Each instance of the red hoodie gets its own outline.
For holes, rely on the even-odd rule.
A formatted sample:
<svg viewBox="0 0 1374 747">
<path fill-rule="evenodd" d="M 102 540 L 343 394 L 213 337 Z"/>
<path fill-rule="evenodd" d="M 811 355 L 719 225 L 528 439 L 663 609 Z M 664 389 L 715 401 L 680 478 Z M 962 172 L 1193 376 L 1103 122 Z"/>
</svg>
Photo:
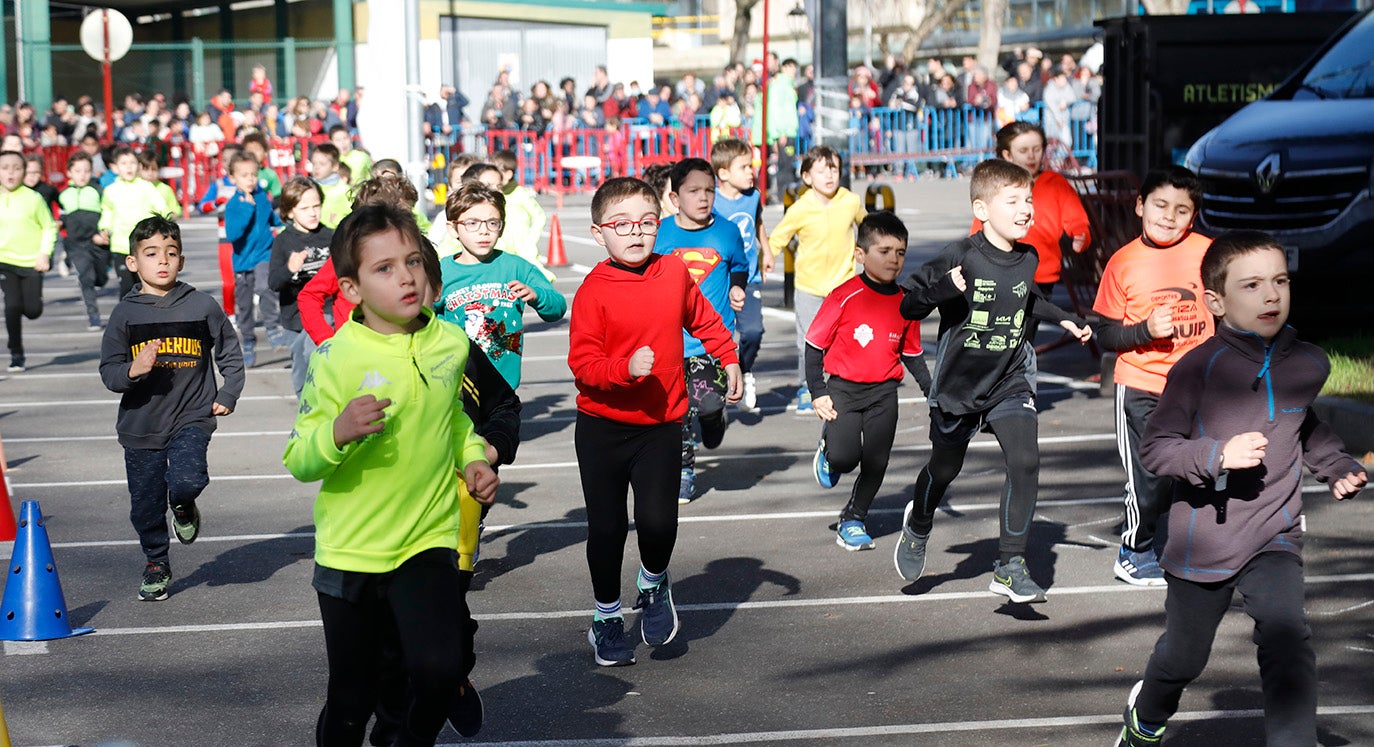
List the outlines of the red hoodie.
<svg viewBox="0 0 1374 747">
<path fill-rule="evenodd" d="M 635 425 L 653 425 L 680 420 L 687 410 L 682 329 L 687 331 L 702 342 L 707 352 L 726 365 L 739 363 L 734 341 L 718 314 L 695 285 L 684 262 L 670 255 L 653 255 L 642 274 L 601 262 L 587 275 L 573 299 L 568 360 L 578 391 L 577 408 L 590 415 Z M 636 350 L 647 345 L 655 352 L 651 374 L 637 380 L 629 375 L 629 361 Z"/>
</svg>

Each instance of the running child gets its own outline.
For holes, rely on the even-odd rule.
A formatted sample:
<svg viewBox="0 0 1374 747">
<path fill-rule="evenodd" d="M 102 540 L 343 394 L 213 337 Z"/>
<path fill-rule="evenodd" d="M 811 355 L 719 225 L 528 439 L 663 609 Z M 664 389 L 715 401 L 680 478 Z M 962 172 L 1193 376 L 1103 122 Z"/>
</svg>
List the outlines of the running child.
<svg viewBox="0 0 1374 747">
<path fill-rule="evenodd" d="M 228 173 L 237 190 L 225 206 L 225 235 L 233 250 L 233 267 L 235 275 L 235 318 L 242 340 L 242 349 L 245 365 L 250 368 L 255 365 L 256 332 L 255 309 L 260 314 L 270 345 L 275 348 L 290 343 L 281 325 L 277 296 L 269 290 L 268 279 L 272 245 L 274 240 L 273 228 L 282 224 L 271 206 L 270 197 L 259 183 L 257 161 L 246 152 L 239 152 L 229 161 Z"/>
<path fill-rule="evenodd" d="M 441 259 L 451 256 L 457 251 L 457 242 L 449 233 L 445 207 L 447 196 L 455 192 L 461 187 L 463 174 L 470 167 L 480 162 L 477 157 L 469 153 L 457 153 L 448 163 L 446 185 L 436 185 L 435 198 L 440 204 L 439 210 L 434 214 L 427 236 Z M 441 194 L 440 186 L 444 187 Z"/>
<path fill-rule="evenodd" d="M 509 150 L 500 150 L 491 154 L 491 163 L 499 169 L 503 183 L 501 189 L 506 201 L 506 226 L 497 244 L 498 249 L 527 260 L 534 264 L 549 282 L 553 282 L 556 276 L 546 267 L 538 252 L 538 243 L 548 219 L 533 190 L 520 184 L 516 176 L 518 165 L 516 154 Z"/>
<path fill-rule="evenodd" d="M 337 149 L 338 159 L 341 163 L 346 164 L 349 170 L 351 183 L 359 184 L 371 178 L 373 160 L 367 151 L 354 147 L 351 134 L 347 126 L 342 124 L 337 124 L 330 128 L 328 134 L 330 143 Z"/>
<path fill-rule="evenodd" d="M 140 178 L 140 166 L 136 155 L 129 147 L 119 146 L 112 151 L 111 161 L 116 178 L 102 191 L 100 233 L 92 239 L 97 245 L 109 247 L 120 284 L 119 299 L 123 298 L 134 287 L 136 275 L 125 260 L 130 254 L 129 237 L 134 226 L 146 217 L 166 214 L 166 201 L 153 184 Z"/>
<path fill-rule="evenodd" d="M 315 146 L 310 154 L 311 174 L 314 179 L 321 187 L 325 196 L 322 208 L 321 222 L 330 229 L 335 229 L 350 210 L 349 182 L 344 180 L 340 174 L 340 150 L 330 143 L 322 143 Z"/>
<path fill-rule="evenodd" d="M 141 178 L 154 185 L 162 199 L 165 207 L 162 214 L 170 216 L 177 216 L 183 211 L 180 202 L 171 186 L 162 181 L 159 176 L 160 168 L 155 154 L 150 150 L 144 150 L 137 154 Z"/>
<path fill-rule="evenodd" d="M 737 226 L 744 244 L 745 255 L 749 270 L 743 307 L 736 316 L 741 366 L 743 372 L 744 390 L 741 407 L 749 411 L 757 410 L 757 386 L 752 370 L 760 350 L 764 328 L 762 310 L 762 285 L 775 266 L 775 258 L 771 247 L 765 239 L 760 194 L 756 188 L 752 146 L 738 138 L 726 138 L 714 143 L 711 153 L 711 164 L 717 180 L 715 211 Z"/>
<path fill-rule="evenodd" d="M 193 543 L 203 527 L 196 500 L 208 485 L 207 449 L 218 418 L 232 413 L 245 383 L 244 367 L 234 327 L 214 299 L 177 279 L 184 265 L 179 225 L 164 216 L 152 216 L 139 221 L 128 238 L 132 251 L 123 261 L 141 282 L 113 309 L 102 341 L 99 371 L 105 387 L 122 395 L 115 429 L 124 452 L 131 506 L 130 517 L 146 560 L 138 596 L 141 601 L 167 600 L 171 577 L 167 512 L 172 511 L 172 529 L 181 544 Z M 215 368 L 224 384 L 217 387 Z"/>
<path fill-rule="evenodd" d="M 441 318 L 455 323 L 464 328 L 469 338 L 483 350 L 513 389 L 519 386 L 523 351 L 523 315 L 527 304 L 546 322 L 558 321 L 567 313 L 567 300 L 544 277 L 532 263 L 495 248 L 504 226 L 504 198 L 500 192 L 477 183 L 468 183 L 449 196 L 446 207 L 450 230 L 460 246 L 458 253 L 442 261 L 442 287 L 436 309 Z"/>
<path fill-rule="evenodd" d="M 1268 745 L 1317 745 L 1317 664 L 1304 607 L 1302 466 L 1306 465 L 1339 501 L 1357 495 L 1368 479 L 1361 463 L 1344 452 L 1339 438 L 1311 408 L 1331 370 L 1327 356 L 1319 347 L 1300 341 L 1286 322 L 1290 307 L 1290 285 L 1285 254 L 1274 236 L 1247 230 L 1221 234 L 1206 251 L 1200 269 L 1206 306 L 1219 320 L 1215 335 L 1185 354 L 1174 366 L 1139 447 L 1144 467 L 1178 481 L 1168 516 L 1170 535 L 1161 560 L 1167 584 L 1165 629 L 1152 652 L 1143 677 L 1129 694 L 1119 745 L 1159 745 L 1168 720 L 1176 713 L 1184 690 L 1205 668 L 1219 623 L 1239 591 L 1246 614 L 1253 618 L 1263 697 L 1266 740 Z"/>
<path fill-rule="evenodd" d="M 297 297 L 301 290 L 329 259 L 329 248 L 334 232 L 320 224 L 323 190 L 310 177 L 298 176 L 292 178 L 283 186 L 278 210 L 287 227 L 276 235 L 272 245 L 268 273 L 268 286 L 277 296 L 282 327 L 294 335 L 290 344 L 293 389 L 299 399 L 304 384 L 309 358 L 316 346 L 308 334 L 304 334 Z"/>
<path fill-rule="evenodd" d="M 891 211 L 867 214 L 859 229 L 855 255 L 862 272 L 827 295 L 811 325 L 807 340 L 807 380 L 816 414 L 824 424 L 813 464 L 814 475 L 822 488 L 833 488 L 841 475 L 860 469 L 848 502 L 839 515 L 836 543 L 848 551 L 873 549 L 875 544 L 864 523 L 886 472 L 898 420 L 898 390 L 905 366 L 926 395 L 930 389 L 930 375 L 923 360 L 919 321 L 904 320 L 900 312 L 902 293 L 896 282 L 904 264 L 908 238 L 906 227 Z"/>
<path fill-rule="evenodd" d="M 353 318 L 313 354 L 299 412 L 283 458 L 292 475 L 305 482 L 323 480 L 315 504 L 316 544 L 314 581 L 324 626 L 329 672 L 328 696 L 317 725 L 317 743 L 360 745 L 377 703 L 379 659 L 390 645 L 402 652 L 410 701 L 399 729 L 401 744 L 433 744 L 466 677 L 466 610 L 456 552 L 460 531 L 457 471 L 476 500 L 490 503 L 499 480 L 484 457 L 486 447 L 463 408 L 460 382 L 470 346 L 461 331 L 436 320 L 426 301 L 428 286 L 422 251 L 424 240 L 410 212 L 392 205 L 363 205 L 340 231 L 331 252 L 343 294 L 357 305 Z"/>
<path fill-rule="evenodd" d="M 59 195 L 62 227 L 65 231 L 64 245 L 67 257 L 73 263 L 88 321 L 88 331 L 101 330 L 101 318 L 97 303 L 97 292 L 108 280 L 110 254 L 107 248 L 95 245 L 93 238 L 98 233 L 101 205 L 101 194 L 98 188 L 91 184 L 92 172 L 92 161 L 90 156 L 82 150 L 76 150 L 69 156 L 67 168 L 67 185 Z"/>
<path fill-rule="evenodd" d="M 961 470 L 969 441 L 985 425 L 996 435 L 1006 462 L 1006 481 L 1001 496 L 998 549 L 989 589 L 1017 603 L 1045 602 L 1045 591 L 1032 580 L 1024 558 L 1038 493 L 1038 417 L 1027 371 L 1031 347 L 1022 344 L 1040 319 L 1056 322 L 1083 343 L 1092 336 L 1084 321 L 1046 301 L 1033 281 L 1037 258 L 1034 248 L 1020 242 L 1032 222 L 1031 174 L 1008 161 L 990 160 L 975 167 L 970 188 L 974 215 L 983 223 L 983 231 L 953 243 L 903 281 L 902 316 L 921 320 L 938 308 L 941 318 L 930 398 L 932 457 L 918 475 L 912 501 L 905 507 L 902 536 L 894 551 L 894 562 L 901 577 L 912 582 L 922 575 L 934 514 L 947 488 Z"/>
<path fill-rule="evenodd" d="M 643 180 L 655 190 L 660 207 L 660 216 L 664 218 L 675 215 L 677 211 L 670 197 L 671 189 L 671 172 L 673 163 L 661 163 L 651 165 L 645 168 L 643 174 Z"/>
<path fill-rule="evenodd" d="M 26 366 L 22 329 L 23 319 L 37 319 L 43 312 L 42 284 L 44 273 L 49 269 L 58 231 L 51 209 L 38 193 L 24 185 L 25 159 L 21 153 L 14 151 L 0 151 L 0 290 L 4 296 L 4 310 L 10 360 L 8 372 L 22 372 Z"/>
<path fill-rule="evenodd" d="M 1099 344 L 1106 350 L 1119 352 L 1114 371 L 1117 447 L 1127 477 L 1122 542 L 1112 567 L 1115 577 L 1137 586 L 1163 586 L 1165 582 L 1158 555 L 1166 537 L 1156 528 L 1173 490 L 1173 481 L 1153 474 L 1140 463 L 1140 440 L 1164 390 L 1169 371 L 1186 354 L 1214 334 L 1213 317 L 1203 304 L 1200 266 L 1211 239 L 1191 231 L 1202 197 L 1202 184 L 1195 174 L 1181 166 L 1151 171 L 1143 181 L 1134 209 L 1142 221 L 1142 235 L 1113 254 L 1106 265 L 1093 308 L 1102 320 L 1098 329 Z"/>
<path fill-rule="evenodd" d="M 714 213 L 715 177 L 710 163 L 701 158 L 689 158 L 675 163 L 670 173 L 670 198 L 677 210 L 676 214 L 662 220 L 654 247 L 656 254 L 672 254 L 686 265 L 694 282 L 733 336 L 737 311 L 743 307 L 749 267 L 737 226 Z M 679 504 L 689 503 L 696 497 L 695 476 L 695 428 L 699 423 L 702 443 L 708 449 L 715 449 L 722 441 L 728 422 L 725 406 L 726 375 L 722 362 L 708 354 L 703 343 L 684 331 L 683 346 L 688 408 L 682 420 L 682 441 Z"/>
<path fill-rule="evenodd" d="M 840 185 L 840 154 L 827 146 L 813 146 L 805 155 L 802 162 L 802 180 L 809 189 L 785 212 L 782 220 L 769 236 L 769 244 L 775 254 L 784 251 L 794 236 L 799 240 L 796 252 L 794 305 L 797 333 L 797 366 L 799 385 L 796 412 L 801 415 L 812 414 L 812 397 L 805 380 L 805 339 L 811 322 L 825 297 L 841 284 L 855 276 L 854 259 L 855 229 L 867 214 L 859 197 Z"/>
<path fill-rule="evenodd" d="M 621 666 L 635 663 L 634 645 L 626 639 L 620 600 L 620 575 L 628 530 L 627 493 L 633 487 L 637 541 L 642 561 L 637 580 L 641 635 L 646 644 L 657 647 L 672 641 L 680 628 L 672 597 L 668 569 L 677 536 L 678 507 L 673 489 L 680 462 L 680 422 L 687 409 L 683 349 L 683 330 L 704 341 L 707 352 L 725 364 L 729 383 L 727 401 L 736 403 L 741 395 L 741 376 L 732 338 L 679 259 L 653 252 L 659 225 L 657 196 L 647 183 L 626 176 L 605 181 L 594 195 L 591 207 L 593 239 L 606 248 L 610 258 L 592 268 L 576 294 L 570 328 L 568 361 L 578 390 L 575 444 L 588 520 L 587 556 L 596 607 L 588 638 L 599 666 Z"/>
<path fill-rule="evenodd" d="M 259 165 L 258 177 L 261 184 L 275 204 L 280 198 L 283 186 L 277 173 L 269 164 L 270 146 L 266 136 L 261 132 L 253 132 L 243 137 L 241 142 L 244 150 L 255 158 Z"/>
</svg>

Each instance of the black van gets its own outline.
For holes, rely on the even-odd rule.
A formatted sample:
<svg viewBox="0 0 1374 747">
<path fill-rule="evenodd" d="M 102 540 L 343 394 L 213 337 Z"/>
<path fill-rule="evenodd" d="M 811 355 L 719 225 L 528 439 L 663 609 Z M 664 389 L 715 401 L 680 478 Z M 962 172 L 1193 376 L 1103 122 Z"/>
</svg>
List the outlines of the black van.
<svg viewBox="0 0 1374 747">
<path fill-rule="evenodd" d="M 1365 314 L 1374 308 L 1374 190 L 1374 8 L 1355 16 L 1295 73 L 1267 97 L 1244 107 L 1198 140 L 1187 153 L 1185 165 L 1199 173 L 1206 187 L 1199 228 L 1210 235 L 1231 228 L 1261 229 L 1275 234 L 1286 248 L 1301 302 L 1294 307 L 1301 319 L 1347 319 L 1362 327 L 1350 314 Z"/>
</svg>

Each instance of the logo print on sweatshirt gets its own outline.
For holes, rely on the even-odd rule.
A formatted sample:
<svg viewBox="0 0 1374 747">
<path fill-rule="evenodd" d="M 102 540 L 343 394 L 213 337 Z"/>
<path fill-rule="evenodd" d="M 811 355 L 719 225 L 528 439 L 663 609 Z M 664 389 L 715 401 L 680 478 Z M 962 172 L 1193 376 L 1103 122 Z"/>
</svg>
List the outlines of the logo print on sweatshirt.
<svg viewBox="0 0 1374 747">
<path fill-rule="evenodd" d="M 357 391 L 363 391 L 378 388 L 392 383 L 376 370 L 373 370 L 366 373 Z"/>
<path fill-rule="evenodd" d="M 715 249 L 708 247 L 685 247 L 673 250 L 672 254 L 682 260 L 687 266 L 690 275 L 695 283 L 699 284 L 701 280 L 711 273 L 723 259 Z"/>
<path fill-rule="evenodd" d="M 874 338 L 874 333 L 872 328 L 865 323 L 860 325 L 853 330 L 853 337 L 864 349 Z"/>
</svg>

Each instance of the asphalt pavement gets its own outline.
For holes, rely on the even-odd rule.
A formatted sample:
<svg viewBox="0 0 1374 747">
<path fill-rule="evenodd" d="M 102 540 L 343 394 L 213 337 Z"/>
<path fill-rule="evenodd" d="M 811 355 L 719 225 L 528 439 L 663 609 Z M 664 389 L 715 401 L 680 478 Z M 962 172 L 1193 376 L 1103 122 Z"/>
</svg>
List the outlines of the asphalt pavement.
<svg viewBox="0 0 1374 747">
<path fill-rule="evenodd" d="M 1040 500 L 1027 553 L 1033 577 L 1050 591 L 1045 605 L 1013 605 L 986 591 L 996 544 L 1002 457 L 991 435 L 979 435 L 936 520 L 926 576 L 912 584 L 899 579 L 891 558 L 902 509 L 929 450 L 927 409 L 914 382 L 904 382 L 896 447 L 869 524 L 878 548 L 850 554 L 835 545 L 834 523 L 854 478 L 823 491 L 810 474 L 819 421 L 786 410 L 796 385 L 793 323 L 776 278 L 766 284 L 766 333 L 758 373 L 761 413 L 734 412 L 722 447 L 699 456 L 700 499 L 683 508 L 672 570 L 682 629 L 676 641 L 656 651 L 640 645 L 638 665 L 614 669 L 596 667 L 585 638 L 592 602 L 584 555 L 585 518 L 572 445 L 575 391 L 566 365 L 567 321 L 548 324 L 527 316 L 523 440 L 516 463 L 501 470 L 502 487 L 486 533 L 469 602 L 481 623 L 474 681 L 486 700 L 486 728 L 469 741 L 446 729 L 439 743 L 536 746 L 857 743 L 877 745 L 1107 745 L 1115 738 L 1125 698 L 1162 629 L 1164 592 L 1125 585 L 1112 577 L 1123 476 L 1115 448 L 1111 401 L 1089 380 L 1098 364 L 1084 348 L 1066 345 L 1040 358 Z M 117 397 L 103 388 L 96 372 L 100 332 L 87 332 L 75 281 L 48 275 L 43 318 L 25 323 L 29 371 L 0 376 L 0 425 L 14 501 L 40 500 L 73 624 L 96 627 L 95 634 L 45 643 L 5 643 L 0 661 L 0 699 L 14 745 L 296 745 L 309 745 L 325 691 L 326 663 L 311 572 L 313 486 L 295 482 L 280 463 L 295 411 L 285 353 L 262 344 L 237 411 L 223 419 L 210 447 L 211 484 L 200 501 L 206 530 L 194 546 L 173 545 L 171 598 L 158 604 L 135 601 L 143 560 L 130 527 L 122 453 L 113 434 Z M 1308 604 L 1319 664 L 1322 745 L 1374 745 L 1374 576 L 1369 567 L 1374 512 L 1369 493 L 1338 506 L 1319 484 L 1309 483 L 1306 561 Z M 1170 745 L 1262 744 L 1261 697 L 1250 620 L 1235 609 L 1219 630 L 1208 670 L 1188 691 L 1167 736 Z M 967 180 L 894 183 L 898 210 L 912 233 L 908 270 L 968 230 Z M 587 269 L 605 255 L 589 238 L 587 199 L 569 199 L 560 214 L 570 266 L 557 269 L 557 287 L 571 298 Z M 214 222 L 198 217 L 184 223 L 188 283 L 217 294 Z M 623 575 L 627 608 L 639 557 L 631 534 Z"/>
</svg>

